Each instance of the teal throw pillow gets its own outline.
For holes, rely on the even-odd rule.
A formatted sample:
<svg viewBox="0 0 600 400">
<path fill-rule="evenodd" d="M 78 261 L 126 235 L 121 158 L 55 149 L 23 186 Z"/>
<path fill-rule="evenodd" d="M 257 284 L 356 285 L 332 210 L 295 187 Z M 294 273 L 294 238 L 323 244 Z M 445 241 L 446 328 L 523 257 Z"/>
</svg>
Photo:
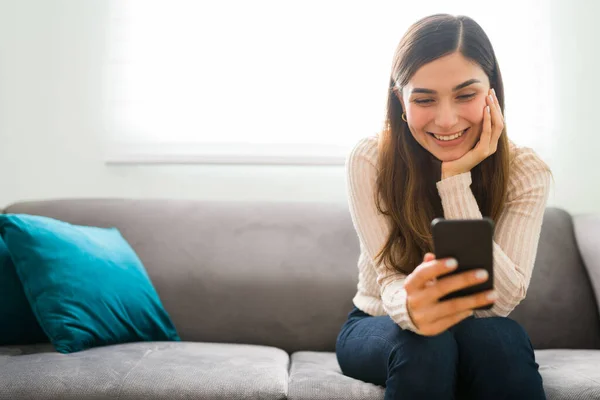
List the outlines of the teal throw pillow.
<svg viewBox="0 0 600 400">
<path fill-rule="evenodd" d="M 3 240 L 0 237 L 0 346 L 13 345 L 22 345 L 38 343 L 47 343 L 48 339 L 39 325 L 31 309 L 26 297 L 7 248 Z"/>
<path fill-rule="evenodd" d="M 0 233 L 8 248 L 32 310 L 42 328 L 58 352 L 70 353 L 98 346 L 130 342 L 149 341 L 178 341 L 179 337 L 152 284 L 141 261 L 117 229 L 80 226 L 45 217 L 20 214 L 0 214 Z"/>
</svg>

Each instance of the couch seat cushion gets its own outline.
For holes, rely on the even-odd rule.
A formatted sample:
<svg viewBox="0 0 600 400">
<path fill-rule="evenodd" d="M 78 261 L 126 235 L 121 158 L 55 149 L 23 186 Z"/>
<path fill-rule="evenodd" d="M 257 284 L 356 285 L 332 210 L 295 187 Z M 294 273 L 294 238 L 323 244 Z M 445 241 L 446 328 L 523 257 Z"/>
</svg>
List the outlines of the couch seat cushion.
<svg viewBox="0 0 600 400">
<path fill-rule="evenodd" d="M 384 396 L 384 389 L 379 386 L 351 378 L 343 375 L 337 361 L 335 353 L 329 352 L 305 352 L 292 353 L 291 361 L 289 391 L 288 398 L 292 400 L 306 399 L 333 400 L 382 400 Z"/>
<path fill-rule="evenodd" d="M 536 351 L 536 360 L 540 366 L 540 370 L 544 383 L 544 387 L 549 400 L 560 399 L 572 399 L 583 400 L 600 399 L 600 350 L 545 349 Z"/>
<path fill-rule="evenodd" d="M 350 400 L 382 400 L 384 396 L 384 388 L 375 385 L 350 378 L 343 375 L 338 365 L 335 353 L 319 352 L 298 352 L 291 355 L 289 394 L 289 400 L 313 399 Z M 583 400 L 600 399 L 600 350 L 537 350 L 536 355 L 536 360 L 540 366 L 540 370 L 548 400 L 555 400 L 572 399 Z"/>
<path fill-rule="evenodd" d="M 142 342 L 117 345 L 95 348 L 76 353 L 62 354 L 55 352 L 50 345 L 37 345 L 14 347 L 0 347 L 0 399 L 53 399 L 57 400 L 122 399 L 284 399 L 287 392 L 289 356 L 284 351 L 271 347 L 229 344 L 178 342 Z"/>
</svg>

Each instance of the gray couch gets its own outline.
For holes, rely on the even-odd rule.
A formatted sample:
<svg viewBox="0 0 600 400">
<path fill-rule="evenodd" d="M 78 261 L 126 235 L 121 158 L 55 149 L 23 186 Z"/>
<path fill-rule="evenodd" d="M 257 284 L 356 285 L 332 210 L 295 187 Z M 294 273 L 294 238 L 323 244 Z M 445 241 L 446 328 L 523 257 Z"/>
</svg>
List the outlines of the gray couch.
<svg viewBox="0 0 600 400">
<path fill-rule="evenodd" d="M 68 355 L 55 353 L 49 344 L 0 348 L 0 399 L 345 399 L 383 399 L 383 388 L 343 376 L 335 359 L 335 339 L 351 307 L 357 281 L 358 241 L 345 204 L 217 203 L 194 201 L 145 200 L 84 200 L 28 202 L 11 205 L 4 212 L 43 215 L 78 224 L 119 228 L 141 258 L 183 341 L 179 343 L 133 343 L 97 348 Z M 549 399 L 600 399 L 600 319 L 597 300 L 600 296 L 600 216 L 579 216 L 574 218 L 561 209 L 547 209 L 535 269 L 527 299 L 510 315 L 524 325 L 531 337 Z"/>
</svg>

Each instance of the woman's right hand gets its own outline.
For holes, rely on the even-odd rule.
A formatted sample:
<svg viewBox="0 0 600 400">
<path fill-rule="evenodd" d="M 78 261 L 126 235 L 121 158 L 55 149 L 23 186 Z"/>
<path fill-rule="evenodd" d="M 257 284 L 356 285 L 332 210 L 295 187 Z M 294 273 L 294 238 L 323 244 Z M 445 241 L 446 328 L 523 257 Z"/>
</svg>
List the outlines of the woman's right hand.
<svg viewBox="0 0 600 400">
<path fill-rule="evenodd" d="M 405 280 L 404 287 L 407 293 L 407 310 L 414 324 L 422 335 L 433 336 L 439 334 L 464 319 L 472 315 L 474 309 L 495 302 L 494 291 L 489 291 L 458 298 L 451 299 L 439 302 L 439 299 L 454 291 L 478 284 L 488 279 L 487 271 L 483 270 L 468 271 L 441 279 L 435 279 L 452 271 L 457 267 L 456 260 L 450 259 L 436 260 L 432 253 L 426 253 L 423 262 Z M 477 271 L 483 271 L 479 276 Z"/>
</svg>

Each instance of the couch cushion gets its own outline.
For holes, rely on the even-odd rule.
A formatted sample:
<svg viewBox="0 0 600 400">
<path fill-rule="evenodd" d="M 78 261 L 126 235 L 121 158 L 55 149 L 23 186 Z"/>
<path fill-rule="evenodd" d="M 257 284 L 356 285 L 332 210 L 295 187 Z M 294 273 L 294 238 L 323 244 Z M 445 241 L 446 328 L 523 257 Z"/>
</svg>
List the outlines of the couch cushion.
<svg viewBox="0 0 600 400">
<path fill-rule="evenodd" d="M 549 207 L 545 212 L 535 265 L 526 299 L 511 313 L 510 317 L 521 323 L 530 336 L 533 345 L 535 349 L 560 348 L 600 349 L 600 320 L 593 290 L 575 238 L 572 218 L 566 211 Z"/>
<path fill-rule="evenodd" d="M 177 333 L 138 257 L 117 229 L 74 225 L 58 220 L 46 217 L 14 214 L 0 215 L 0 232 L 11 254 L 14 265 L 34 314 L 57 351 L 64 353 L 76 352 L 87 348 L 127 342 L 180 340 Z"/>
<path fill-rule="evenodd" d="M 0 236 L 0 292 L 1 296 L 0 307 L 0 346 L 5 345 L 9 345 L 43 343 L 47 343 L 48 339 L 39 324 L 26 297 L 22 284 L 17 274 L 16 269 L 4 240 Z"/>
<path fill-rule="evenodd" d="M 536 360 L 540 366 L 540 372 L 542 376 L 546 393 L 549 400 L 558 399 L 570 399 L 585 400 L 600 399 L 600 350 L 579 350 L 551 349 L 536 351 Z"/>
<path fill-rule="evenodd" d="M 339 366 L 335 353 L 327 352 L 295 352 L 291 357 L 290 379 L 288 399 L 293 400 L 313 399 L 318 400 L 380 400 L 384 398 L 384 388 L 376 385 L 351 378 L 343 375 Z"/>
<path fill-rule="evenodd" d="M 289 392 L 289 400 L 319 399 L 346 400 L 382 400 L 385 388 L 344 376 L 339 367 L 335 353 L 315 352 L 300 352 L 292 354 L 291 361 Z M 548 400 L 583 400 L 600 399 L 600 350 L 536 350 L 536 362 L 538 362 Z"/>
<path fill-rule="evenodd" d="M 53 351 L 51 346 L 0 347 L 0 399 L 80 400 L 113 398 L 126 399 L 284 399 L 287 391 L 289 357 L 283 350 L 260 346 L 180 342 L 144 342 L 96 348 L 76 353 L 62 354 Z"/>
</svg>

